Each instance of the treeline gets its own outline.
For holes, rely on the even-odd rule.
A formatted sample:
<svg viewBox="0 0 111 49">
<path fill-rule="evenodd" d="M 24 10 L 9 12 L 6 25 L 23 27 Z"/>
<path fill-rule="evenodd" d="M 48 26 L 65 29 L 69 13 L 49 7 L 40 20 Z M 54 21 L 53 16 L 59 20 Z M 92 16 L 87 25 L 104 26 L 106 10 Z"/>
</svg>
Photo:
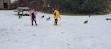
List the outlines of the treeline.
<svg viewBox="0 0 111 49">
<path fill-rule="evenodd" d="M 17 1 L 16 1 L 12 4 L 15 5 L 18 7 L 19 6 L 25 6 L 32 7 L 36 8 L 36 9 L 41 11 L 42 10 L 43 11 L 52 12 L 54 8 L 59 8 L 59 11 L 63 13 L 67 13 L 74 14 L 72 13 L 81 14 L 100 14 L 109 13 L 107 12 L 111 10 L 111 0 L 19 0 Z"/>
</svg>

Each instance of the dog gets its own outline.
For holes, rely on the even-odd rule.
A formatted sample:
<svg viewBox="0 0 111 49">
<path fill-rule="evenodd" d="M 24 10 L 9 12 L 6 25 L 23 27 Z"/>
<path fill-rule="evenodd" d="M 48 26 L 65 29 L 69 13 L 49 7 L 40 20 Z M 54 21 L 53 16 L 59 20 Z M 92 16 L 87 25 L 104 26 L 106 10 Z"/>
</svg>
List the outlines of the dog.
<svg viewBox="0 0 111 49">
<path fill-rule="evenodd" d="M 106 20 L 111 20 L 111 18 L 106 18 Z"/>
<path fill-rule="evenodd" d="M 89 16 L 90 18 L 90 15 Z"/>
<path fill-rule="evenodd" d="M 109 20 L 107 17 L 106 20 Z"/>
<path fill-rule="evenodd" d="M 44 14 L 43 16 L 40 17 L 43 18 L 44 18 Z"/>
<path fill-rule="evenodd" d="M 89 23 L 88 22 L 88 20 L 83 23 L 85 24 Z"/>
<path fill-rule="evenodd" d="M 46 19 L 46 20 L 50 20 L 50 17 Z"/>
</svg>

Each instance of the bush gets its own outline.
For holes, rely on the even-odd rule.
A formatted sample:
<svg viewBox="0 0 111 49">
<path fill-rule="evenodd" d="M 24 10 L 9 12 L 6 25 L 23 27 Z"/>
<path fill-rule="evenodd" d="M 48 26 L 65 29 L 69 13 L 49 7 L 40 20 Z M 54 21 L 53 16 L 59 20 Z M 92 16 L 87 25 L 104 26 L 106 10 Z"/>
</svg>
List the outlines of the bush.
<svg viewBox="0 0 111 49">
<path fill-rule="evenodd" d="M 110 4 L 111 1 L 109 0 L 43 0 L 45 1 L 41 0 L 26 0 L 28 1 L 24 0 L 18 0 L 18 2 L 14 2 L 16 3 L 13 5 L 22 6 L 34 7 L 36 9 L 37 7 L 37 10 L 46 11 L 50 11 L 48 12 L 53 11 L 51 9 L 58 8 L 60 8 L 60 12 L 67 13 L 71 13 L 71 14 L 75 13 L 80 14 L 96 14 L 105 13 L 109 10 L 111 10 L 111 2 Z M 49 8 L 46 6 L 50 5 L 50 9 L 51 10 L 48 10 Z"/>
<path fill-rule="evenodd" d="M 107 6 L 105 5 L 109 3 L 106 3 L 110 0 L 59 0 L 59 2 L 61 6 L 62 9 L 65 8 L 70 12 L 72 12 L 82 14 L 91 14 L 95 13 L 104 12 L 104 11 Z"/>
</svg>

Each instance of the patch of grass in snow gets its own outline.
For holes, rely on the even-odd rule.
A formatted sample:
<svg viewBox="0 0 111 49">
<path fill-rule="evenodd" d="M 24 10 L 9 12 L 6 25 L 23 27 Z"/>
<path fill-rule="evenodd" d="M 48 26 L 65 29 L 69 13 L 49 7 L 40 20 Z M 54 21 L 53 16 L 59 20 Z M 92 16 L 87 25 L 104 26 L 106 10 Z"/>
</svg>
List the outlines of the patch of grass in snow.
<svg viewBox="0 0 111 49">
<path fill-rule="evenodd" d="M 64 13 L 60 13 L 60 15 L 64 15 L 73 16 L 83 16 L 94 15 L 106 15 L 104 14 L 74 14 Z M 40 11 L 40 12 L 49 14 L 53 14 L 54 13 L 43 12 L 45 11 Z"/>
<path fill-rule="evenodd" d="M 0 29 L 0 32 L 6 31 L 8 29 Z"/>
<path fill-rule="evenodd" d="M 75 16 L 84 16 L 84 14 L 74 14 L 64 13 L 60 13 L 60 15 L 64 15 Z M 41 11 L 43 13 L 52 14 L 54 13 L 50 13 L 42 11 Z"/>
<path fill-rule="evenodd" d="M 75 16 L 86 16 L 83 14 L 74 14 L 64 13 L 60 13 L 60 15 L 64 15 Z"/>
<path fill-rule="evenodd" d="M 73 14 L 65 13 L 61 13 L 59 14 L 64 15 L 75 16 L 83 16 L 94 15 L 106 15 L 104 14 Z"/>
</svg>

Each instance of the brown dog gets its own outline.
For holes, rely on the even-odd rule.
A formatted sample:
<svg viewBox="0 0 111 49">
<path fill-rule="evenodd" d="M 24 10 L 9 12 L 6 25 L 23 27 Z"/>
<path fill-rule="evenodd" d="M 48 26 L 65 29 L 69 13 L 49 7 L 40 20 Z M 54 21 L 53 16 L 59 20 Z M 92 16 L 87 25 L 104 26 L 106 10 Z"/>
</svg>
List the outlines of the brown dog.
<svg viewBox="0 0 111 49">
<path fill-rule="evenodd" d="M 50 20 L 50 17 L 46 19 L 46 20 Z"/>
<path fill-rule="evenodd" d="M 111 20 L 111 18 L 106 18 L 106 20 Z"/>
<path fill-rule="evenodd" d="M 89 23 L 88 22 L 88 20 L 83 23 L 85 24 Z"/>
</svg>

